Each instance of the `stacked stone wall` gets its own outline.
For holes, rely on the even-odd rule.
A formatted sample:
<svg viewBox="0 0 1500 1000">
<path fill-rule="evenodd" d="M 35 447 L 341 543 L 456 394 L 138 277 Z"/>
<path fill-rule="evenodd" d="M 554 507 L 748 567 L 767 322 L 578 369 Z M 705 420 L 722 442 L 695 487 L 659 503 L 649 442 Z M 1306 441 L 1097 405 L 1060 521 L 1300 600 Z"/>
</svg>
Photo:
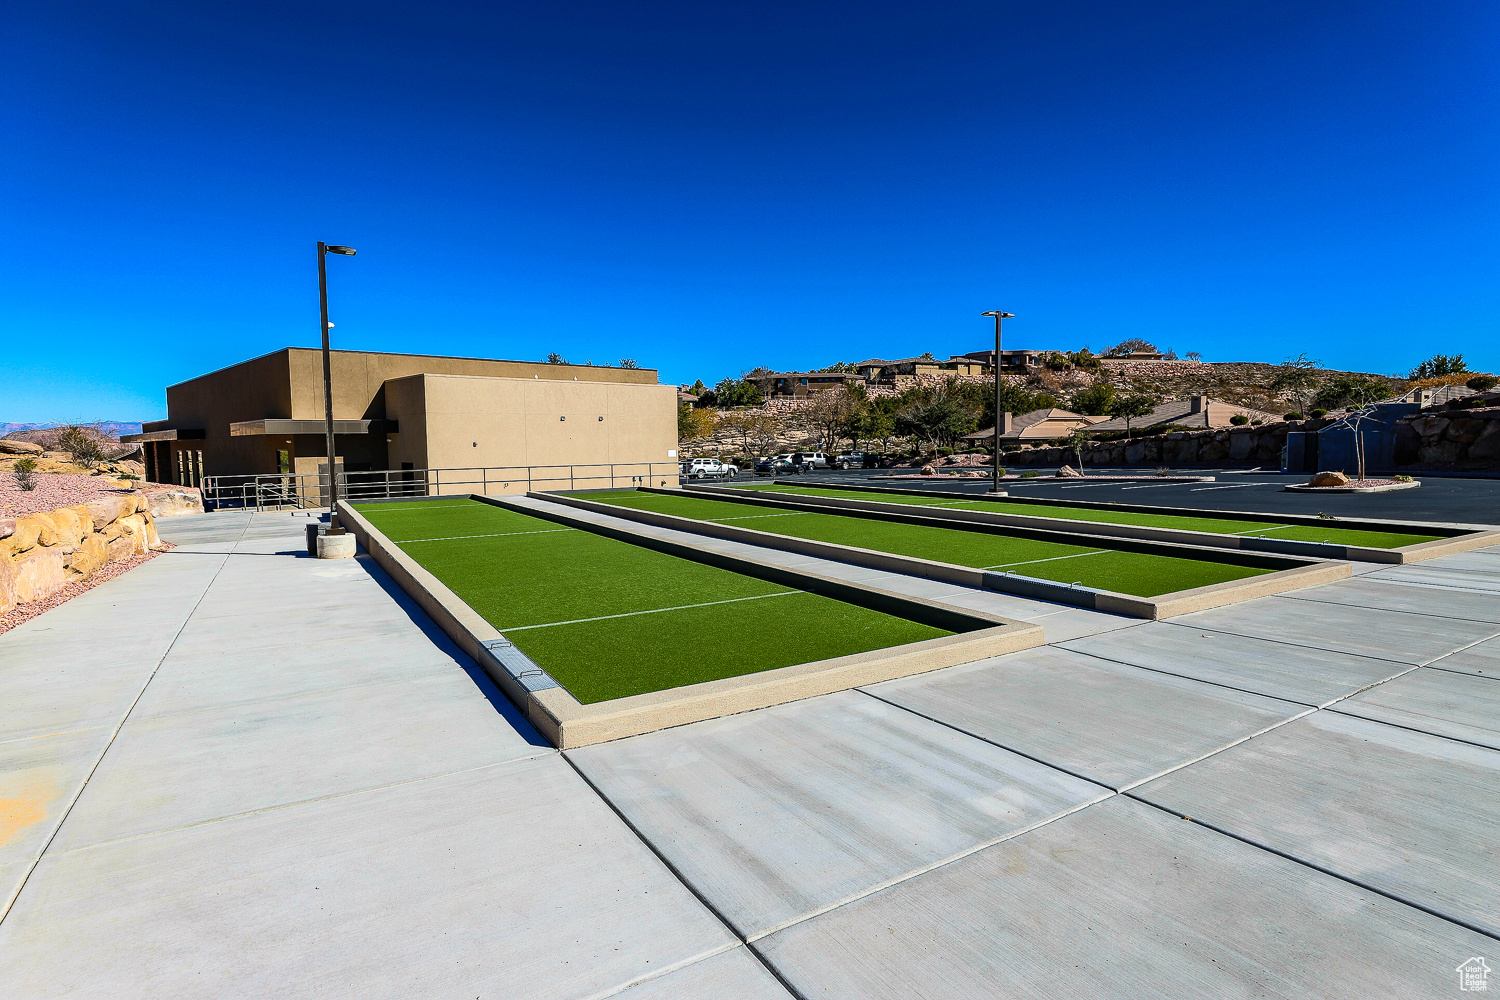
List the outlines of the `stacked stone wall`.
<svg viewBox="0 0 1500 1000">
<path fill-rule="evenodd" d="M 1415 434 L 1416 460 L 1417 465 L 1479 470 L 1500 469 L 1500 405 L 1473 408 L 1429 410 L 1400 421 Z"/>
<path fill-rule="evenodd" d="M 161 545 L 145 496 L 136 492 L 106 497 L 75 506 L 13 518 L 0 518 L 0 615 L 20 604 L 43 600 L 70 584 L 86 580 L 105 565 L 135 557 Z"/>
</svg>

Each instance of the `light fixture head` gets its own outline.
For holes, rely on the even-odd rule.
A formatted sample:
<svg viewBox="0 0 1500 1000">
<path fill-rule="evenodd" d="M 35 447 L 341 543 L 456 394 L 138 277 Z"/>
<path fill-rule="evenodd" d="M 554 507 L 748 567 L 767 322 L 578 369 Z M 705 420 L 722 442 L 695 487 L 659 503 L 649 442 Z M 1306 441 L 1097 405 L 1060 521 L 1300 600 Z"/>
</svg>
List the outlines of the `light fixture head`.
<svg viewBox="0 0 1500 1000">
<path fill-rule="evenodd" d="M 996 317 L 1001 319 L 1010 318 L 1014 318 L 1014 314 L 1001 311 L 986 311 L 981 314 L 982 316 L 989 317 Z"/>
<path fill-rule="evenodd" d="M 355 249 L 347 246 L 329 245 L 326 248 L 327 252 L 343 255 L 353 256 L 357 253 Z"/>
</svg>

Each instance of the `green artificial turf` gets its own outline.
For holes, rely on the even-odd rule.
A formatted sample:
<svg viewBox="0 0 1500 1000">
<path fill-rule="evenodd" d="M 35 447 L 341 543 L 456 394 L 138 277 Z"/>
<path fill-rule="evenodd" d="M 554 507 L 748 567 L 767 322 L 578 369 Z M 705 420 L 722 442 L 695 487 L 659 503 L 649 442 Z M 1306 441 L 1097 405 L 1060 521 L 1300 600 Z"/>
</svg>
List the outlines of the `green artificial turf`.
<svg viewBox="0 0 1500 1000">
<path fill-rule="evenodd" d="M 700 496 L 627 491 L 588 495 L 589 500 L 703 520 L 715 520 L 770 533 L 851 546 L 965 566 L 1013 572 L 1021 575 L 1146 597 L 1266 574 L 1269 570 L 1204 559 L 1190 559 L 943 527 L 905 524 L 830 513 L 795 513 L 725 500 L 713 500 Z"/>
<path fill-rule="evenodd" d="M 427 503 L 354 505 L 361 514 L 583 702 L 590 703 L 941 637 L 950 632 L 479 502 L 446 500 Z"/>
<path fill-rule="evenodd" d="M 840 490 L 836 488 L 767 485 L 749 488 L 763 492 L 801 494 L 907 504 L 940 506 L 1060 519 L 1136 525 L 1222 534 L 1234 534 L 1389 549 L 1436 540 L 1445 536 L 1422 533 L 1408 533 L 1243 520 L 1221 517 L 1158 514 L 1105 509 L 1058 506 L 1041 501 L 989 500 L 958 501 L 950 497 L 929 498 L 904 494 Z"/>
</svg>

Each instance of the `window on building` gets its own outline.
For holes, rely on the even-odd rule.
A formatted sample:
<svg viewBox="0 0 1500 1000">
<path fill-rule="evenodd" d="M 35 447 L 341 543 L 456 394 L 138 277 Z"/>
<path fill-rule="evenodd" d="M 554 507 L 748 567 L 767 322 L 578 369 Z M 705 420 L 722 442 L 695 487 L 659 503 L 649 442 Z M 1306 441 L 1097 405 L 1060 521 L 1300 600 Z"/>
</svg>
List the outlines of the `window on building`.
<svg viewBox="0 0 1500 1000">
<path fill-rule="evenodd" d="M 291 473 L 291 459 L 289 450 L 277 450 L 276 453 L 278 473 L 287 474 Z"/>
</svg>

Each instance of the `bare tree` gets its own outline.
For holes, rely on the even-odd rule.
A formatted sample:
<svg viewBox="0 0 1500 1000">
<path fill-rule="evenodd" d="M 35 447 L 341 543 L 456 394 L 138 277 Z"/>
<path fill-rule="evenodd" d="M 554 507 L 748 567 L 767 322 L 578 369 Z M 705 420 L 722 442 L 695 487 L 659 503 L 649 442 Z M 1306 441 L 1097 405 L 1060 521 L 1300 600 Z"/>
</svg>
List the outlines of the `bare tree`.
<svg viewBox="0 0 1500 1000">
<path fill-rule="evenodd" d="M 835 451 L 838 438 L 858 410 L 858 404 L 848 392 L 841 388 L 824 390 L 817 393 L 803 412 L 807 420 L 819 433 L 826 449 Z"/>
</svg>

